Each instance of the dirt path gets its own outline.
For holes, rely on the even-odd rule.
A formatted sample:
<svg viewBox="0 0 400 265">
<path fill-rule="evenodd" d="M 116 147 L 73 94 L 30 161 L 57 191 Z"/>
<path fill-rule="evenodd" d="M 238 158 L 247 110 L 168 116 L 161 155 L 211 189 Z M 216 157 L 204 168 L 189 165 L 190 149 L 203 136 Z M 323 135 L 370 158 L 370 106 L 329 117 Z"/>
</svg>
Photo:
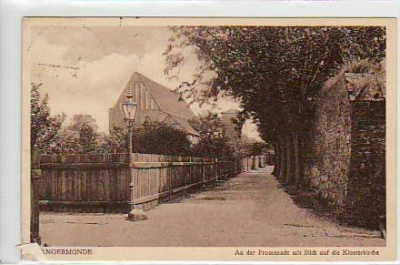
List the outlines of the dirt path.
<svg viewBox="0 0 400 265">
<path fill-rule="evenodd" d="M 201 193 L 193 194 L 180 201 L 161 205 L 148 212 L 148 220 L 137 222 L 132 222 L 125 219 L 125 215 L 109 214 L 41 214 L 41 230 L 42 242 L 54 246 L 209 246 L 268 246 L 272 247 L 311 246 L 335 246 L 339 247 L 356 246 L 385 246 L 385 241 L 379 237 L 379 233 L 355 228 L 342 227 L 329 221 L 313 215 L 307 210 L 299 208 L 292 201 L 289 195 L 279 188 L 279 183 L 270 175 L 271 167 L 260 170 L 242 174 Z"/>
</svg>

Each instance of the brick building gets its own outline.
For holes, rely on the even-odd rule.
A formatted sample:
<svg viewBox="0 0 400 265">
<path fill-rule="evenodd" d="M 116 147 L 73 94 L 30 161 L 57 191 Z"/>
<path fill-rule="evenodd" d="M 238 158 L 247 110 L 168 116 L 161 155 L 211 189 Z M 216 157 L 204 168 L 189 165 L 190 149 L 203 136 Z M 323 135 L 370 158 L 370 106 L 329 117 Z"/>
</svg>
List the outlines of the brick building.
<svg viewBox="0 0 400 265">
<path fill-rule="evenodd" d="M 115 125 L 120 126 L 124 126 L 124 114 L 122 106 L 126 99 L 126 92 L 131 91 L 133 97 L 133 101 L 138 104 L 135 120 L 135 126 L 140 127 L 145 121 L 150 122 L 162 122 L 172 126 L 185 132 L 191 142 L 197 142 L 200 136 L 198 132 L 194 130 L 188 122 L 188 120 L 193 118 L 194 114 L 189 108 L 185 101 L 180 98 L 180 95 L 152 80 L 136 72 L 131 77 L 113 107 L 109 109 L 109 125 L 110 129 Z"/>
</svg>

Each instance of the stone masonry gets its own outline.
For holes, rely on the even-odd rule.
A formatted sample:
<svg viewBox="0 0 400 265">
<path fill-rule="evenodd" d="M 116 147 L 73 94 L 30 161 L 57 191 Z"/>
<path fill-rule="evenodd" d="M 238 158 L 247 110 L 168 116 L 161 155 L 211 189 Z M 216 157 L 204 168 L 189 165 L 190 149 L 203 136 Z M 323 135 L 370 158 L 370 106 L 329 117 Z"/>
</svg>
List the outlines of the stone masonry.
<svg viewBox="0 0 400 265">
<path fill-rule="evenodd" d="M 321 199 L 337 210 L 337 214 L 345 222 L 361 226 L 376 227 L 378 222 L 378 216 L 385 215 L 385 172 L 385 103 L 384 96 L 373 74 L 346 74 L 336 77 L 336 80 L 322 90 L 321 98 L 316 111 L 316 120 L 314 132 L 314 143 L 312 155 L 308 158 L 305 167 L 305 173 L 310 187 L 315 190 Z"/>
</svg>

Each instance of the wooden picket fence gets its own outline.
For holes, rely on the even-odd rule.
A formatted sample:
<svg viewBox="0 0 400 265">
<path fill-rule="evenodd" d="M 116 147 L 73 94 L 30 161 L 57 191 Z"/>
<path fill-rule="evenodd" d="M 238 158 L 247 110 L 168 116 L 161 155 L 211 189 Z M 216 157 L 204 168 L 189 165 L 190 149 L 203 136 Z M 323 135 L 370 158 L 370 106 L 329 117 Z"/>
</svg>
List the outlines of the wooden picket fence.
<svg viewBox="0 0 400 265">
<path fill-rule="evenodd" d="M 129 166 L 129 154 L 95 155 L 86 154 L 78 155 L 73 155 L 42 155 L 40 161 L 40 166 L 42 174 L 39 185 L 39 189 L 40 209 L 45 211 L 76 212 L 123 212 L 128 211 L 129 207 L 127 203 L 130 199 L 129 185 L 131 181 Z"/>
<path fill-rule="evenodd" d="M 209 182 L 227 178 L 243 171 L 241 160 L 225 161 L 217 161 L 213 159 L 156 155 L 137 154 L 133 154 L 132 161 L 132 176 L 134 187 L 132 196 L 133 200 L 133 204 L 146 210 L 155 206 L 166 199 L 168 200 L 172 195 Z"/>
<path fill-rule="evenodd" d="M 132 204 L 147 211 L 160 203 L 170 199 L 174 195 L 210 182 L 230 177 L 239 173 L 262 166 L 263 160 L 261 156 L 238 159 L 230 161 L 220 161 L 208 158 L 199 158 L 176 156 L 145 154 L 131 154 L 132 164 L 130 168 L 129 154 L 118 154 L 96 155 L 84 154 L 80 155 L 42 155 L 40 159 L 40 167 L 42 176 L 39 181 L 38 188 L 41 211 L 70 212 L 118 212 L 122 213 L 129 212 Z"/>
</svg>

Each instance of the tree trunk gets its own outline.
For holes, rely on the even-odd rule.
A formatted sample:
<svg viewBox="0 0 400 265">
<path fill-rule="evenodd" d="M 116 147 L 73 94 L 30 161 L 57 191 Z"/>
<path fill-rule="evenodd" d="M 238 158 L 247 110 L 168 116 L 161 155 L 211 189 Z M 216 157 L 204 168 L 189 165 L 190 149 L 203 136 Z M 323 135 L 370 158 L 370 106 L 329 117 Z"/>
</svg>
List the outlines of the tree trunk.
<svg viewBox="0 0 400 265">
<path fill-rule="evenodd" d="M 287 166 L 286 171 L 286 175 L 284 179 L 284 183 L 287 184 L 291 184 L 293 183 L 294 171 L 294 157 L 293 138 L 291 133 L 290 133 L 286 135 L 286 154 L 287 158 L 286 160 Z"/>
<path fill-rule="evenodd" d="M 276 141 L 276 143 L 274 143 L 274 151 L 273 164 L 274 168 L 272 174 L 273 175 L 277 177 L 279 176 L 279 162 L 280 154 L 279 145 Z"/>
<path fill-rule="evenodd" d="M 303 172 L 302 155 L 300 151 L 300 138 L 298 134 L 293 132 L 294 157 L 295 169 L 294 174 L 295 180 L 295 184 L 297 188 L 301 188 L 301 184 L 303 179 Z"/>
<path fill-rule="evenodd" d="M 279 151 L 280 149 L 280 160 L 279 165 L 280 163 L 279 178 L 282 182 L 283 181 L 285 180 L 287 165 L 287 155 L 286 142 L 284 137 L 280 136 L 279 138 L 280 138 L 279 144 L 280 146 Z"/>
</svg>

